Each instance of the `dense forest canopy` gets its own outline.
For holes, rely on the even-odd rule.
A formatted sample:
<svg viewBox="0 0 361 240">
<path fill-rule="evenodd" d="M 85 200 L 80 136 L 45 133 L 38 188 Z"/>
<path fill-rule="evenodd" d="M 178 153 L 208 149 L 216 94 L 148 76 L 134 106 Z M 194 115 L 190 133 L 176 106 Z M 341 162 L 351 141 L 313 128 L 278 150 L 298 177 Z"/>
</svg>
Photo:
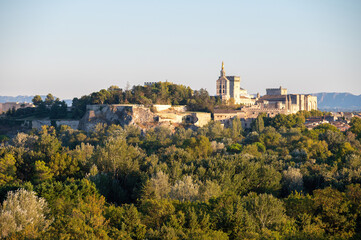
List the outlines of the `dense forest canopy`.
<svg viewBox="0 0 361 240">
<path fill-rule="evenodd" d="M 300 112 L 292 115 L 277 115 L 274 119 L 260 115 L 254 122 L 250 131 L 242 129 L 240 119 L 235 119 L 227 129 L 218 122 L 212 122 L 194 131 L 180 126 L 173 131 L 163 127 L 156 127 L 145 132 L 136 126 L 98 125 L 94 131 L 88 133 L 63 126 L 57 128 L 44 126 L 41 130 L 34 130 L 28 133 L 18 133 L 13 139 L 4 139 L 0 149 L 0 233 L 2 238 L 11 239 L 360 239 L 361 232 L 361 119 L 352 118 L 350 131 L 341 132 L 331 125 L 323 124 L 309 131 L 303 125 L 305 117 L 321 113 Z M 117 103 L 125 102 L 123 91 L 114 87 L 106 91 L 101 91 L 106 97 L 90 95 L 78 100 L 79 106 L 102 98 L 104 103 L 119 93 Z M 136 87 L 128 92 L 127 101 L 136 96 L 137 100 L 166 101 L 166 97 L 159 93 L 152 98 L 152 88 L 140 87 L 141 91 L 149 88 L 149 93 L 141 96 Z M 195 93 L 184 87 L 177 98 L 171 98 L 170 103 L 183 104 L 183 95 L 194 99 Z"/>
<path fill-rule="evenodd" d="M 346 133 L 329 124 L 322 124 L 310 130 L 304 127 L 306 118 L 328 114 L 318 111 L 302 111 L 295 114 L 286 115 L 280 114 L 271 119 L 262 113 L 254 120 L 250 129 L 243 129 L 240 119 L 233 119 L 231 124 L 226 127 L 217 122 L 212 121 L 203 127 L 196 129 L 181 125 L 173 129 L 160 126 L 145 130 L 133 125 L 126 126 L 98 124 L 92 133 L 72 129 L 67 126 L 49 127 L 18 134 L 14 137 L 0 136 L 0 238 L 11 239 L 360 239 L 361 233 L 361 119 L 354 117 L 350 123 L 351 127 Z M 73 100 L 71 112 L 66 104 L 49 93 L 44 100 L 39 95 L 33 98 L 36 108 L 12 110 L 7 113 L 8 119 L 26 117 L 58 119 L 83 117 L 87 104 L 118 104 L 127 103 L 148 105 L 159 104 L 187 105 L 190 110 L 213 112 L 214 108 L 239 108 L 235 105 L 225 106 L 217 97 L 211 97 L 205 89 L 194 91 L 188 87 L 167 82 L 161 82 L 148 86 L 137 86 L 124 90 L 114 86 Z"/>
</svg>

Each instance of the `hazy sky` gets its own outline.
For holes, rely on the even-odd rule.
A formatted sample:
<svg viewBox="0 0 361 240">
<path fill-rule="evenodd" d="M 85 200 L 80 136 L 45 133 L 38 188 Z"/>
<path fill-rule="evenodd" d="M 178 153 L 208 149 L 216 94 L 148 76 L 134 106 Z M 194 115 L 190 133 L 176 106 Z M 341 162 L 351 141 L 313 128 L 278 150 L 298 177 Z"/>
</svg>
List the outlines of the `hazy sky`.
<svg viewBox="0 0 361 240">
<path fill-rule="evenodd" d="M 241 75 L 241 86 L 251 93 L 265 93 L 265 88 L 282 86 L 288 88 L 290 93 L 336 92 L 350 92 L 357 95 L 361 94 L 361 0 L 304 0 L 196 1 L 159 1 L 57 0 L 0 0 L 0 95 L 29 95 L 50 93 L 61 98 L 73 98 L 116 85 L 124 89 L 129 81 L 130 86 L 142 84 L 146 81 L 168 81 L 189 86 L 195 89 L 206 88 L 211 95 L 215 95 L 215 83 L 218 78 L 223 59 L 227 75 Z"/>
</svg>

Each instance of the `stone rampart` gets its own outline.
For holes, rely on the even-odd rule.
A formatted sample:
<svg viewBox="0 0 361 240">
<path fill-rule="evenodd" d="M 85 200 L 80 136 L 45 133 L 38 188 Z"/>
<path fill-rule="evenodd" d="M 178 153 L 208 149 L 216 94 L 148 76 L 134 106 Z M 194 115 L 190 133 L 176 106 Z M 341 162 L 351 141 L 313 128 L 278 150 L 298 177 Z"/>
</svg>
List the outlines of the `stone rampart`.
<svg viewBox="0 0 361 240">
<path fill-rule="evenodd" d="M 172 106 L 172 108 L 170 108 L 178 112 L 186 112 L 187 110 L 187 106 L 185 105 L 178 105 L 176 106 Z"/>
<path fill-rule="evenodd" d="M 47 125 L 47 126 L 51 126 L 51 120 L 32 120 L 31 125 L 31 127 L 36 129 L 39 130 L 40 130 L 42 126 Z"/>
<path fill-rule="evenodd" d="M 172 106 L 173 105 L 153 105 L 153 108 L 158 112 L 170 109 Z"/>
<path fill-rule="evenodd" d="M 78 129 L 79 125 L 79 120 L 58 120 L 55 122 L 57 127 L 61 126 L 62 125 L 66 125 L 72 128 L 73 129 Z"/>
<path fill-rule="evenodd" d="M 42 126 L 47 125 L 45 126 L 50 126 L 55 123 L 55 126 L 58 127 L 62 125 L 66 125 L 72 128 L 73 129 L 78 129 L 79 125 L 79 120 L 54 120 L 56 121 L 48 120 L 32 120 L 31 123 L 31 128 L 36 128 L 34 129 L 40 130 Z"/>
</svg>

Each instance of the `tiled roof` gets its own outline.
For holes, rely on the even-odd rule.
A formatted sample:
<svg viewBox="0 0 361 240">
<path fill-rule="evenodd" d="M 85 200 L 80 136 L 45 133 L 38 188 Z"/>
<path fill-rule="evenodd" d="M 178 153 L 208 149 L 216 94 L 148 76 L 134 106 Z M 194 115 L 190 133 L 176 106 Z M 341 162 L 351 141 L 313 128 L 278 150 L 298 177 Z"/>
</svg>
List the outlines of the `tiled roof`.
<svg viewBox="0 0 361 240">
<path fill-rule="evenodd" d="M 265 95 L 261 97 L 260 100 L 265 100 L 282 101 L 286 100 L 287 95 Z"/>
</svg>

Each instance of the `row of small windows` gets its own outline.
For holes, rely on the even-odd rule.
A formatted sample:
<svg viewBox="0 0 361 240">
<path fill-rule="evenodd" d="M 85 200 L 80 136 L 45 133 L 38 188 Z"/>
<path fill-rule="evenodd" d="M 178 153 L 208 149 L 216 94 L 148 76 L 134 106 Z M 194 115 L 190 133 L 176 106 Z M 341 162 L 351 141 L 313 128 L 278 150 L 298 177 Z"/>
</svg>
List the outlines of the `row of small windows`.
<svg viewBox="0 0 361 240">
<path fill-rule="evenodd" d="M 220 85 L 219 84 L 220 91 L 219 89 L 219 94 L 225 93 L 225 89 L 224 91 L 225 85 Z M 223 86 L 223 90 L 222 91 L 222 86 Z"/>
</svg>

